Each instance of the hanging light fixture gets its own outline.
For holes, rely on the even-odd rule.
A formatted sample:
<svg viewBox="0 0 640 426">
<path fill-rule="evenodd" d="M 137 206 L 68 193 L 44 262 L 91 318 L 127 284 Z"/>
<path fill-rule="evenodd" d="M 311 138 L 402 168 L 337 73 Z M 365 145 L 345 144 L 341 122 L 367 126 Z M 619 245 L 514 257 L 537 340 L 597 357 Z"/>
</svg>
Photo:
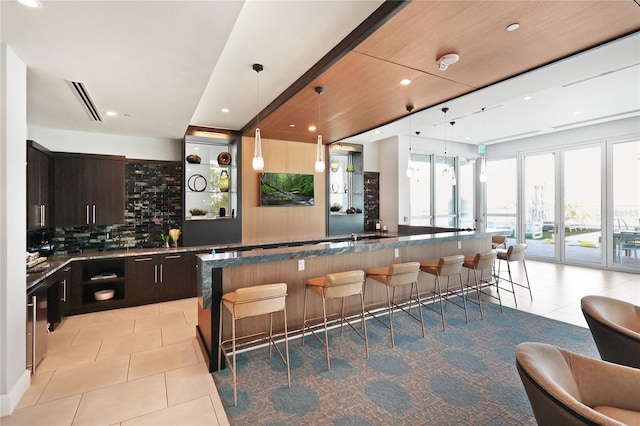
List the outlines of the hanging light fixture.
<svg viewBox="0 0 640 426">
<path fill-rule="evenodd" d="M 480 171 L 479 180 L 482 183 L 486 183 L 487 181 L 486 166 L 485 156 L 483 155 L 481 159 Z M 485 109 L 484 107 L 481 109 L 482 113 L 482 136 L 484 142 L 485 136 L 485 124 L 484 119 Z"/>
<path fill-rule="evenodd" d="M 453 157 L 454 163 L 454 164 L 451 168 L 450 173 L 451 177 L 450 178 L 451 186 L 455 186 L 457 184 L 455 168 L 455 157 Z M 452 127 L 452 140 L 453 138 L 453 126 L 455 125 L 455 121 L 451 121 L 450 124 Z"/>
<path fill-rule="evenodd" d="M 257 110 L 257 121 L 255 133 L 255 137 L 254 156 L 252 162 L 252 166 L 253 170 L 259 171 L 264 169 L 264 159 L 262 156 L 261 135 L 259 125 L 259 110 L 260 112 L 259 103 L 259 74 L 263 69 L 263 65 L 259 64 L 253 64 L 252 69 L 256 72 L 257 90 L 256 100 Z"/>
<path fill-rule="evenodd" d="M 446 178 L 447 177 L 449 177 L 449 169 L 447 163 L 447 134 L 446 130 L 447 130 L 446 126 L 447 120 L 446 115 L 449 109 L 449 108 L 445 107 L 441 109 L 444 114 L 445 118 L 444 125 L 445 123 L 444 130 L 445 128 L 444 143 L 444 159 L 445 167 L 442 172 L 442 176 Z"/>
<path fill-rule="evenodd" d="M 409 134 L 409 154 L 406 172 L 406 177 L 410 178 L 414 176 L 415 170 L 413 166 L 412 165 L 411 157 L 412 139 L 412 125 L 411 116 L 409 116 L 409 125 L 410 129 Z M 413 105 L 408 105 L 407 104 L 406 109 L 410 114 L 413 109 Z M 420 132 L 416 132 L 417 135 Z"/>
<path fill-rule="evenodd" d="M 318 131 L 317 142 L 317 146 L 315 166 L 315 171 L 319 173 L 324 172 L 325 168 L 322 137 L 319 130 Z M 319 87 L 315 87 L 315 91 L 318 95 L 318 123 L 317 127 L 320 128 L 320 96 L 324 91 L 323 87 L 317 86 Z"/>
</svg>

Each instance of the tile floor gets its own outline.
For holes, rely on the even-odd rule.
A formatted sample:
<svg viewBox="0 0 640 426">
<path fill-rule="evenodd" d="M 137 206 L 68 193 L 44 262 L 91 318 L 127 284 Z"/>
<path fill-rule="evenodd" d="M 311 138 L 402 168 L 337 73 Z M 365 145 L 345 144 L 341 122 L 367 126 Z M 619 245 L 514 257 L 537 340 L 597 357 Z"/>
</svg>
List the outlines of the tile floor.
<svg viewBox="0 0 640 426">
<path fill-rule="evenodd" d="M 196 298 L 177 301 L 69 317 L 48 337 L 48 353 L 32 380 L 32 385 L 13 414 L 0 420 L 2 426 L 27 425 L 224 425 L 229 423 L 211 376 L 207 371 L 195 337 L 195 328 L 197 311 Z M 589 294 L 598 294 L 625 300 L 640 306 L 640 275 L 539 262 L 526 261 L 533 292 L 533 302 L 524 288 L 517 291 L 518 309 L 586 327 L 579 305 L 580 297 Z M 504 306 L 515 307 L 514 296 L 501 291 Z M 516 265 L 513 270 L 517 281 L 523 278 L 523 269 Z"/>
</svg>

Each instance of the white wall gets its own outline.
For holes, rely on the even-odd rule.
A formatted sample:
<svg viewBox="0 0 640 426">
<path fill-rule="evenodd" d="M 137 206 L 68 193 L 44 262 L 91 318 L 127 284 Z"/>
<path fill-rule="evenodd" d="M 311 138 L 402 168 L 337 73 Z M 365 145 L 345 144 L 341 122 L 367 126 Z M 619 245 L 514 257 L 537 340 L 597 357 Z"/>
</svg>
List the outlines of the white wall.
<svg viewBox="0 0 640 426">
<path fill-rule="evenodd" d="M 101 133 L 74 131 L 30 125 L 28 129 L 28 138 L 35 141 L 51 151 L 112 155 L 123 155 L 131 159 L 175 161 L 181 161 L 181 151 L 182 139 L 166 139 L 119 135 Z"/>
<path fill-rule="evenodd" d="M 26 191 L 26 66 L 6 44 L 0 44 L 0 291 L 0 416 L 9 415 L 13 410 L 30 385 L 30 373 L 26 368 L 26 300 L 25 281 L 26 219 L 25 215 Z"/>
</svg>

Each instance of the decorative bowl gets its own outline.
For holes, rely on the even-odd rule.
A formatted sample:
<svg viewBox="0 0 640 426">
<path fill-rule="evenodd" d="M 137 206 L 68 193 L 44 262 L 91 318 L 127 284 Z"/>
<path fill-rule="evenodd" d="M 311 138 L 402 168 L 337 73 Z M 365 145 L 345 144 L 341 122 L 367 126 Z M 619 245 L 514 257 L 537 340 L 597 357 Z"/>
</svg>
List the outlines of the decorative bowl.
<svg viewBox="0 0 640 426">
<path fill-rule="evenodd" d="M 104 289 L 106 290 L 102 290 L 94 292 L 94 294 L 95 300 L 100 301 L 109 300 L 113 298 L 115 293 L 115 289 Z"/>
</svg>

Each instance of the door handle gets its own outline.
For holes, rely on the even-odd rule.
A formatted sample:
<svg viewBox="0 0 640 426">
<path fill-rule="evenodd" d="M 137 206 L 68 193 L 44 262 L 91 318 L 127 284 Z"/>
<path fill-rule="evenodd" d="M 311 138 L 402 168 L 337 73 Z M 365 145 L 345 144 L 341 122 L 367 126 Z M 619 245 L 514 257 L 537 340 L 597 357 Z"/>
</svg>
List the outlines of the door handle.
<svg viewBox="0 0 640 426">
<path fill-rule="evenodd" d="M 32 365 L 31 366 L 32 374 L 35 373 L 36 363 L 36 332 L 37 328 L 36 324 L 37 316 L 37 296 L 33 295 L 32 298 L 32 304 L 27 306 L 32 308 L 32 337 L 31 335 L 32 341 L 32 348 L 31 361 Z"/>
<path fill-rule="evenodd" d="M 89 206 L 87 203 L 86 208 L 86 224 L 89 224 L 90 222 L 90 217 Z"/>
<path fill-rule="evenodd" d="M 163 264 L 160 264 L 160 282 L 163 282 Z"/>
<path fill-rule="evenodd" d="M 157 283 L 158 281 L 158 272 L 157 265 L 154 265 L 154 283 Z"/>
<path fill-rule="evenodd" d="M 93 224 L 97 223 L 96 222 L 96 206 L 94 203 L 92 206 L 92 212 Z"/>
<path fill-rule="evenodd" d="M 65 279 L 62 281 L 63 285 L 63 294 L 62 301 L 65 302 L 67 301 L 67 280 Z"/>
</svg>

